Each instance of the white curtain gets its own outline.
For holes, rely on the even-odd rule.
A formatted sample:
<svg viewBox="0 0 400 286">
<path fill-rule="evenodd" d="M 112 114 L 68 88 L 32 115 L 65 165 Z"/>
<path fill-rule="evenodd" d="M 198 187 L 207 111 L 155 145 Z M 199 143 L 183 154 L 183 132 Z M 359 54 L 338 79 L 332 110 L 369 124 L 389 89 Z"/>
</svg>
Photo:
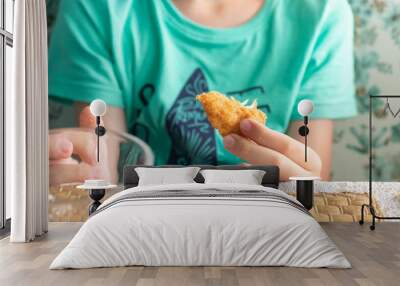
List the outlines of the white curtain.
<svg viewBox="0 0 400 286">
<path fill-rule="evenodd" d="M 30 241 L 46 232 L 48 228 L 48 112 L 47 69 L 47 40 L 46 7 L 45 0 L 15 0 L 14 44 L 13 53 L 14 51 L 13 93 L 11 97 L 6 99 L 6 185 L 11 191 L 11 231 L 10 242 L 26 242 Z"/>
</svg>

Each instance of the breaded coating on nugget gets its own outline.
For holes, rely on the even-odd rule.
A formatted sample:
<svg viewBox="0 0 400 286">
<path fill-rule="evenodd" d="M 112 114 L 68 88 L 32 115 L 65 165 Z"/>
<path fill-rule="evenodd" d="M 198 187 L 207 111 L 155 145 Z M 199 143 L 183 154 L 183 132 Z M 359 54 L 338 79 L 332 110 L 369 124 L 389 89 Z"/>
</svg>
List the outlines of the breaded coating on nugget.
<svg viewBox="0 0 400 286">
<path fill-rule="evenodd" d="M 257 103 L 254 101 L 251 106 L 245 106 L 246 102 L 242 103 L 233 98 L 234 97 L 229 98 L 219 92 L 211 91 L 212 92 L 203 93 L 197 96 L 196 98 L 202 105 L 212 126 L 218 130 L 222 136 L 225 136 L 232 133 L 240 134 L 240 124 L 241 120 L 249 118 L 257 121 L 265 125 L 267 117 L 265 113 L 257 109 Z"/>
</svg>

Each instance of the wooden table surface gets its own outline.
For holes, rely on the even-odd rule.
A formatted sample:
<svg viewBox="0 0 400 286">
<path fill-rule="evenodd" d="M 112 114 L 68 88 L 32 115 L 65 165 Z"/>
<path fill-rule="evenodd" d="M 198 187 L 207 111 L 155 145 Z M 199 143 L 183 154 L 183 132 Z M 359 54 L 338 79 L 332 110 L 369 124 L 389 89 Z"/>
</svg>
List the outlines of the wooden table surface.
<svg viewBox="0 0 400 286">
<path fill-rule="evenodd" d="M 8 238 L 0 240 L 0 286 L 7 286 L 27 285 L 31 286 L 40 285 L 69 285 L 138 285 L 142 286 L 163 285 L 171 286 L 188 285 L 241 285 L 245 286 L 278 285 L 380 285 L 384 286 L 400 285 L 400 223 L 381 223 L 377 225 L 377 230 L 372 232 L 368 229 L 368 225 L 360 226 L 355 223 L 322 223 L 323 227 L 350 261 L 354 268 L 348 270 L 336 269 L 311 269 L 280 267 L 131 267 L 76 270 L 48 270 L 49 265 L 58 253 L 63 249 L 80 227 L 82 223 L 50 223 L 49 233 L 31 243 L 23 244 L 10 244 Z"/>
</svg>

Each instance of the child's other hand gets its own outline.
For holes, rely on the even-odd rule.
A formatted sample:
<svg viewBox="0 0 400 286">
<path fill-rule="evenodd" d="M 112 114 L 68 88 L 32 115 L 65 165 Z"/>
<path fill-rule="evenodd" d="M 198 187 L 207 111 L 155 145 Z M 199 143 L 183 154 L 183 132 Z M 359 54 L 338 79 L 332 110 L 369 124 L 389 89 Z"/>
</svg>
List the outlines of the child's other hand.
<svg viewBox="0 0 400 286">
<path fill-rule="evenodd" d="M 284 134 L 274 131 L 255 121 L 250 119 L 241 120 L 240 129 L 244 137 L 235 134 L 231 134 L 224 137 L 224 146 L 228 151 L 251 164 L 260 165 L 277 165 L 280 169 L 280 181 L 287 181 L 292 176 L 320 176 L 322 167 L 321 159 L 317 153 L 308 147 L 308 162 L 304 161 L 304 144 Z"/>
<path fill-rule="evenodd" d="M 94 116 L 90 112 L 89 107 L 85 107 L 80 114 L 80 127 L 93 129 L 93 132 L 91 133 L 83 129 L 71 128 L 62 129 L 49 135 L 49 157 L 50 185 L 57 185 L 65 183 L 82 182 L 87 179 L 103 179 L 111 181 L 113 179 L 107 167 L 108 160 L 105 136 L 100 140 L 101 156 L 100 164 L 97 161 L 97 139 L 94 130 L 96 124 Z M 79 156 L 80 162 L 71 157 L 73 154 Z"/>
</svg>

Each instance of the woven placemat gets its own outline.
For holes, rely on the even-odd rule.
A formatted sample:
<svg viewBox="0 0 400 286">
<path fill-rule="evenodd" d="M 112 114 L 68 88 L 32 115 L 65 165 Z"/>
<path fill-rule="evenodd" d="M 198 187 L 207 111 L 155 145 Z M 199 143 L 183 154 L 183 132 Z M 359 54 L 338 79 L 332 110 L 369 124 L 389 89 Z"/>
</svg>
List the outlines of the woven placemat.
<svg viewBox="0 0 400 286">
<path fill-rule="evenodd" d="M 318 222 L 359 222 L 361 215 L 361 206 L 364 204 L 368 204 L 368 193 L 352 193 L 348 192 L 332 193 L 322 193 L 314 193 L 314 206 L 310 212 Z M 372 216 L 365 209 L 364 216 L 364 220 L 368 222 L 372 221 Z M 382 214 L 379 204 L 375 201 L 374 206 L 378 215 Z M 290 195 L 295 196 L 295 193 L 289 193 Z"/>
<path fill-rule="evenodd" d="M 90 199 L 86 190 L 76 188 L 77 185 L 70 185 L 68 186 L 50 187 L 49 194 L 49 214 L 48 212 L 50 222 L 81 222 L 85 221 L 88 217 L 88 207 L 93 201 Z M 121 190 L 113 190 L 107 191 L 103 200 L 118 192 Z"/>
<path fill-rule="evenodd" d="M 357 222 L 360 218 L 360 213 L 361 205 L 368 203 L 368 193 L 359 193 L 341 192 L 339 193 L 315 193 L 314 200 L 314 207 L 311 212 L 318 222 Z M 87 191 L 75 188 L 77 186 L 63 186 L 61 187 L 51 187 L 49 195 L 49 221 L 56 222 L 78 222 L 85 221 L 88 216 L 88 205 L 92 202 L 88 196 Z M 105 199 L 119 191 L 120 190 L 113 190 L 106 193 Z M 378 214 L 381 214 L 381 208 L 376 202 L 375 204 Z M 371 216 L 366 213 L 365 220 L 370 222 Z M 294 196 L 294 193 L 288 193 Z"/>
</svg>

